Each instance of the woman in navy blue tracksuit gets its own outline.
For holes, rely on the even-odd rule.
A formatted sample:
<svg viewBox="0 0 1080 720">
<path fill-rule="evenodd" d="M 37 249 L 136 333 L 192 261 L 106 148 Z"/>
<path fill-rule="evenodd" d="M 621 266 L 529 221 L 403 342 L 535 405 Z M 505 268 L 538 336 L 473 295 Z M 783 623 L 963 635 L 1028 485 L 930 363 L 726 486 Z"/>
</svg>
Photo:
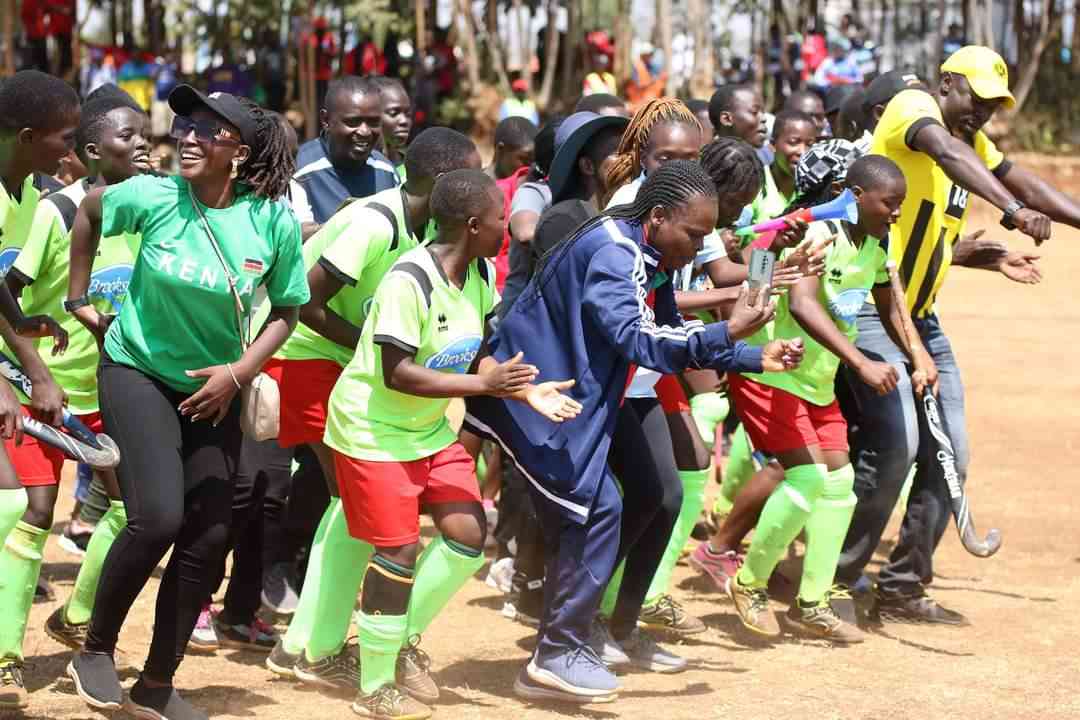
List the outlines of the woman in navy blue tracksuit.
<svg viewBox="0 0 1080 720">
<path fill-rule="evenodd" d="M 571 396 L 584 406 L 577 419 L 557 425 L 520 411 L 514 404 L 487 397 L 469 399 L 466 421 L 468 429 L 498 441 L 528 480 L 549 548 L 544 612 L 535 654 L 515 684 L 515 691 L 527 697 L 597 702 L 613 699 L 618 686 L 614 676 L 588 646 L 589 627 L 617 560 L 623 504 L 607 459 L 625 389 L 636 365 L 674 374 L 689 368 L 712 368 L 722 371 L 779 371 L 798 363 L 802 347 L 793 343 L 773 343 L 761 349 L 735 341 L 752 333 L 773 315 L 763 295 L 752 306 L 744 295 L 728 323 L 684 322 L 676 308 L 670 273 L 692 261 L 717 219 L 716 187 L 696 162 L 673 161 L 648 177 L 634 203 L 589 221 L 550 253 L 489 342 L 489 351 L 500 362 L 520 351 L 547 376 L 577 380 Z M 646 527 L 648 516 L 622 525 L 624 535 Z"/>
</svg>

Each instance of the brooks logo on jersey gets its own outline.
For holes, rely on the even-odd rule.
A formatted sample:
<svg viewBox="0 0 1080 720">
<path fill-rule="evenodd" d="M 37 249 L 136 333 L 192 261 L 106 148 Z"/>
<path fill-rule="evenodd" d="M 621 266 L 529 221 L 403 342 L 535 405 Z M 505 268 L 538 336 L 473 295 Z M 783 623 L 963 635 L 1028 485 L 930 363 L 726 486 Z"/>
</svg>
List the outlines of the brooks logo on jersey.
<svg viewBox="0 0 1080 720">
<path fill-rule="evenodd" d="M 482 336 L 478 335 L 467 335 L 453 341 L 438 352 L 427 359 L 425 367 L 435 370 L 464 374 L 469 370 L 481 346 Z"/>
</svg>

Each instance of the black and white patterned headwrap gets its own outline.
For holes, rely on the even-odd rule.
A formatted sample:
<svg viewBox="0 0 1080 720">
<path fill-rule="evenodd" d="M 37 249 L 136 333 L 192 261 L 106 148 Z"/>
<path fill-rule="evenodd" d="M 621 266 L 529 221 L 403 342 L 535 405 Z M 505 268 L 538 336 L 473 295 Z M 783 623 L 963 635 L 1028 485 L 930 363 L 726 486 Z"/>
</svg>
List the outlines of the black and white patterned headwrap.
<svg viewBox="0 0 1080 720">
<path fill-rule="evenodd" d="M 797 196 L 815 196 L 827 185 L 844 182 L 849 168 L 862 154 L 854 144 L 846 140 L 834 138 L 814 144 L 804 153 L 795 168 L 795 188 Z"/>
</svg>

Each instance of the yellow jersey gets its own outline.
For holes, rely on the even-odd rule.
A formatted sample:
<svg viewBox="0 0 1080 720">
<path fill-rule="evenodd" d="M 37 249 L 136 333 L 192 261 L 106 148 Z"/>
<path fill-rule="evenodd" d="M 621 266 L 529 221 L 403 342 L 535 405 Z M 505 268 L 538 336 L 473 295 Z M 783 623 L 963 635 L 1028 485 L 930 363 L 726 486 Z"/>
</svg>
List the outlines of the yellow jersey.
<svg viewBox="0 0 1080 720">
<path fill-rule="evenodd" d="M 906 178 L 907 192 L 898 223 L 892 228 L 888 244 L 890 259 L 896 262 L 907 289 L 907 304 L 913 316 L 924 317 L 934 312 L 934 303 L 952 261 L 953 246 L 963 231 L 968 207 L 969 191 L 954 183 L 930 156 L 913 148 L 910 144 L 918 131 L 930 124 L 944 125 L 942 113 L 935 98 L 924 90 L 910 89 L 897 94 L 889 103 L 873 135 L 871 153 L 887 156 L 898 165 Z M 971 145 L 987 168 L 999 175 L 1009 168 L 1004 156 L 983 132 L 978 131 Z"/>
</svg>

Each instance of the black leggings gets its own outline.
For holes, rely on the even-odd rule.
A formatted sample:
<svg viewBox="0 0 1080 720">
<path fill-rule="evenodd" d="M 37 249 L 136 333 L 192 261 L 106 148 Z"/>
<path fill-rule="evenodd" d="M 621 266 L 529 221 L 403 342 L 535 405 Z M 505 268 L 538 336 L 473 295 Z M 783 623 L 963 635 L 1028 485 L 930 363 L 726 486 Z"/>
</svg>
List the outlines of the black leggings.
<svg viewBox="0 0 1080 720">
<path fill-rule="evenodd" d="M 658 400 L 654 398 L 626 399 L 619 413 L 609 455 L 609 463 L 623 489 L 623 503 L 618 560 L 626 559 L 626 566 L 611 623 L 612 634 L 619 640 L 625 639 L 635 627 L 650 584 L 666 548 L 682 505 L 682 485 L 675 464 L 670 432 L 666 417 Z"/>
<path fill-rule="evenodd" d="M 152 640 L 144 672 L 156 681 L 169 682 L 177 669 L 226 547 L 232 512 L 234 478 L 241 449 L 238 400 L 218 426 L 181 417 L 176 407 L 188 396 L 131 367 L 120 365 L 103 356 L 99 376 L 99 394 L 105 430 L 118 444 L 122 456 L 117 472 L 129 523 L 112 545 L 103 568 L 85 648 L 87 652 L 114 654 L 119 632 L 132 604 L 169 548 L 173 549 L 158 591 Z"/>
</svg>

